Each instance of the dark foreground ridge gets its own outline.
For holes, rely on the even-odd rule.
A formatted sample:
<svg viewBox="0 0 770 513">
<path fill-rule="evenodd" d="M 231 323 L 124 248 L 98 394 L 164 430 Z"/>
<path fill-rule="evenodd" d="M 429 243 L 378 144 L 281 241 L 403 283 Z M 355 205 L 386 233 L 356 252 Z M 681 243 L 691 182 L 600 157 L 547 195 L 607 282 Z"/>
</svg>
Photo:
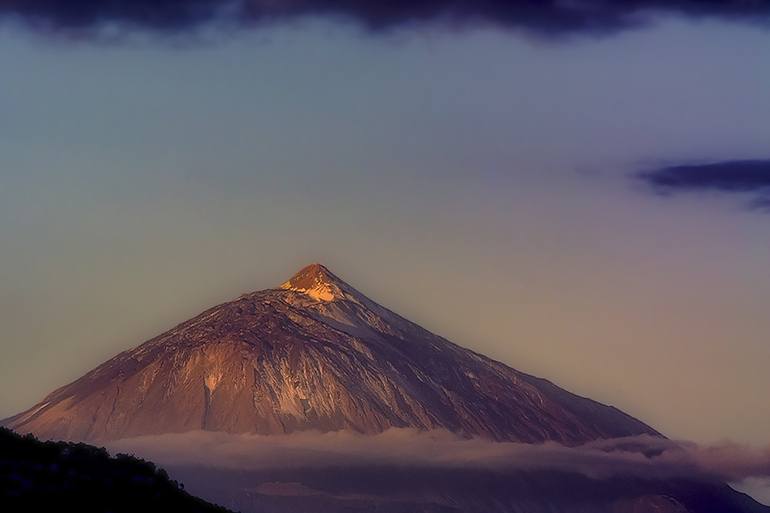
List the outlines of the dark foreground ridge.
<svg viewBox="0 0 770 513">
<path fill-rule="evenodd" d="M 110 456 L 105 449 L 88 445 L 59 442 L 41 442 L 30 435 L 22 436 L 0 427 L 0 510 L 6 513 L 29 512 L 128 513 L 133 512 L 228 513 L 226 509 L 212 505 L 185 492 L 183 486 L 171 480 L 163 469 L 158 468 L 152 463 L 126 455 Z"/>
</svg>

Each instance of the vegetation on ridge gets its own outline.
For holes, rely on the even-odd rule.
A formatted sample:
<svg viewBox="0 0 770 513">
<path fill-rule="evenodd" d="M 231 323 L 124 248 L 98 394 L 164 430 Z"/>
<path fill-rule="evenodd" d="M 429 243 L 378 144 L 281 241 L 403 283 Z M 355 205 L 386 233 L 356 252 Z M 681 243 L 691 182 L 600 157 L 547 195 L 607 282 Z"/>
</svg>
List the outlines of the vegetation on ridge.
<svg viewBox="0 0 770 513">
<path fill-rule="evenodd" d="M 185 492 L 182 484 L 170 479 L 166 471 L 147 461 L 123 454 L 112 456 L 104 449 L 81 443 L 43 442 L 30 435 L 23 436 L 4 428 L 0 428 L 0 501 L 2 511 L 9 513 L 37 511 L 69 511 L 81 513 L 164 512 L 215 513 L 228 513 L 226 509 L 212 505 Z"/>
</svg>

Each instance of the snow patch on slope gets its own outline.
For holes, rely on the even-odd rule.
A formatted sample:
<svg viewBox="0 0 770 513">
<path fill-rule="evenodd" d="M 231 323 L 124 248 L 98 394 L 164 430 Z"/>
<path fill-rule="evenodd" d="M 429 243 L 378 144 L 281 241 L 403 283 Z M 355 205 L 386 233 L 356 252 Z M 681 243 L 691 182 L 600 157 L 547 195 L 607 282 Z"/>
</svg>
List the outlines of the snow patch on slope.
<svg viewBox="0 0 770 513">
<path fill-rule="evenodd" d="M 318 301 L 329 302 L 336 300 L 335 289 L 324 283 L 318 283 L 315 287 L 309 288 L 293 287 L 289 281 L 281 285 L 281 289 L 289 290 L 305 294 Z"/>
</svg>

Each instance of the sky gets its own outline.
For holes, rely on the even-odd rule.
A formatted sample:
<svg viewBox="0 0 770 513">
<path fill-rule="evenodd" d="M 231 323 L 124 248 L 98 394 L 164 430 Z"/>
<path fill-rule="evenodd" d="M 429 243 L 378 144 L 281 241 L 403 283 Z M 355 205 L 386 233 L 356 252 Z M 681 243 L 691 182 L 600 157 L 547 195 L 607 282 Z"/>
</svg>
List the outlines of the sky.
<svg viewBox="0 0 770 513">
<path fill-rule="evenodd" d="M 370 297 L 448 339 L 634 415 L 671 437 L 708 443 L 726 439 L 759 446 L 770 443 L 769 373 L 770 191 L 770 29 L 738 15 L 691 16 L 685 7 L 653 16 L 645 24 L 616 12 L 599 13 L 598 22 L 548 13 L 474 11 L 486 23 L 423 22 L 424 13 L 334 12 L 330 15 L 261 12 L 278 20 L 214 26 L 197 18 L 136 17 L 133 13 L 89 12 L 87 1 L 77 17 L 63 16 L 44 1 L 0 8 L 0 349 L 0 418 L 17 413 L 120 351 L 130 348 L 211 306 L 249 291 L 276 286 L 308 262 L 320 262 Z"/>
</svg>

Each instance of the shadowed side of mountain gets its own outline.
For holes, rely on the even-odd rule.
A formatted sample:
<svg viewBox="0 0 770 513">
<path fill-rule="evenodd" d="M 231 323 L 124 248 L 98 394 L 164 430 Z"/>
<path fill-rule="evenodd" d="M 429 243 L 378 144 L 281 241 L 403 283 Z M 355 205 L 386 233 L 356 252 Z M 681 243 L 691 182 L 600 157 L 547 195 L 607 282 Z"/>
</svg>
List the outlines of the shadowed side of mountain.
<svg viewBox="0 0 770 513">
<path fill-rule="evenodd" d="M 572 472 L 552 470 L 523 470 L 452 468 L 421 468 L 392 465 L 371 467 L 350 467 L 267 469 L 258 471 L 207 470 L 203 472 L 193 467 L 172 467 L 172 473 L 183 478 L 196 493 L 213 501 L 230 505 L 246 513 L 289 513 L 300 511 L 307 513 L 363 513 L 373 511 L 384 513 L 724 513 L 770 513 L 769 508 L 721 483 L 679 478 L 654 479 L 629 476 L 617 476 L 599 479 Z"/>
</svg>

